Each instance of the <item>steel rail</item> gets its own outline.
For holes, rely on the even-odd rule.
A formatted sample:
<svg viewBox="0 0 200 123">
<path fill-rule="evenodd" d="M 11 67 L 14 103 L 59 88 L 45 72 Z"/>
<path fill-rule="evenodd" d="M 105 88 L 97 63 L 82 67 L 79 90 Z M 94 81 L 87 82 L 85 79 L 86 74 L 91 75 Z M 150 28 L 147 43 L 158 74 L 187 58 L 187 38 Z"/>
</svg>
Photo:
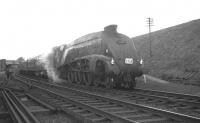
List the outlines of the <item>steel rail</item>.
<svg viewBox="0 0 200 123">
<path fill-rule="evenodd" d="M 139 88 L 137 88 L 133 91 L 137 91 L 135 92 L 140 91 L 148 92 L 152 93 L 153 91 L 153 93 L 166 94 L 173 96 L 183 96 L 181 97 L 185 96 L 184 97 L 192 98 L 196 98 L 200 99 L 200 96 L 188 94 L 186 94 L 171 92 L 161 91 L 155 90 L 151 90 Z"/>
<path fill-rule="evenodd" d="M 92 107 L 86 104 L 81 103 L 77 101 L 75 101 L 71 99 L 70 99 L 64 95 L 60 94 L 44 88 L 34 85 L 31 85 L 37 88 L 52 94 L 56 96 L 56 97 L 60 97 L 66 100 L 67 101 L 69 101 L 73 103 L 71 104 L 81 105 L 79 106 L 84 107 L 86 108 L 97 113 L 97 114 L 101 114 L 101 115 L 106 117 L 110 119 L 114 119 L 115 121 L 115 123 L 137 123 L 139 122 L 135 122 L 129 119 L 123 118 L 116 115 L 112 114 L 111 113 L 100 110 L 94 107 Z M 93 122 L 89 120 L 91 119 L 83 119 L 83 120 Z M 20 80 L 21 82 L 26 83 L 26 82 Z M 67 113 L 69 112 L 64 110 L 62 110 Z"/>
<path fill-rule="evenodd" d="M 155 114 L 164 116 L 170 118 L 171 118 L 182 121 L 186 122 L 190 122 L 199 123 L 200 121 L 200 119 L 195 117 L 190 116 L 181 114 L 168 111 L 150 107 L 138 104 L 135 104 L 130 102 L 126 102 L 121 100 L 115 99 L 108 97 L 104 97 L 100 95 L 94 94 L 92 94 L 88 92 L 84 92 L 82 91 L 69 88 L 66 87 L 56 86 L 53 84 L 49 85 L 55 88 L 61 89 L 61 88 L 66 90 L 67 89 L 83 95 L 89 95 L 91 97 L 96 98 L 100 98 L 104 100 L 107 100 L 111 102 L 117 102 L 117 103 L 131 107 L 133 107 L 133 106 L 138 108 L 142 110 L 146 110 L 147 111 Z M 31 86 L 34 86 L 38 88 L 37 86 L 33 85 Z M 37 82 L 36 79 L 35 82 Z M 23 82 L 25 82 L 24 80 Z M 44 82 L 43 84 L 45 84 Z M 40 86 L 39 88 L 41 88 Z M 47 83 L 46 84 L 47 86 Z"/>
<path fill-rule="evenodd" d="M 115 89 L 111 89 L 103 88 L 104 89 L 100 88 L 96 88 L 95 86 L 95 90 L 96 89 L 104 91 L 106 90 L 109 91 L 115 91 L 116 93 L 116 91 L 120 93 L 125 93 L 123 92 L 132 93 L 141 91 L 145 92 L 150 93 L 165 94 L 163 95 L 167 94 L 165 95 L 175 96 L 179 96 L 189 98 L 196 98 L 200 99 L 200 96 L 188 94 L 177 93 L 173 92 L 160 91 L 156 90 L 151 90 L 139 88 L 135 88 L 134 90 L 130 91 L 123 91 Z M 19 75 L 16 76 L 31 80 L 36 82 L 39 80 L 35 80 L 31 78 L 27 78 L 23 76 Z M 45 81 L 41 81 L 39 82 L 43 82 Z M 80 86 L 82 87 L 81 84 Z"/>
<path fill-rule="evenodd" d="M 52 106 L 46 103 L 44 103 L 44 102 L 29 94 L 24 94 L 27 96 L 32 99 L 36 102 L 45 107 L 51 111 L 55 111 L 56 109 Z"/>
<path fill-rule="evenodd" d="M 163 101 L 169 101 L 179 103 L 177 102 L 181 103 L 195 107 L 200 107 L 200 97 L 192 95 L 186 94 L 175 93 L 162 91 L 151 90 L 139 89 L 139 88 L 132 91 L 122 91 L 114 89 L 109 89 L 108 91 L 112 93 L 113 90 L 114 92 L 119 94 L 122 95 L 121 97 L 124 97 L 122 96 L 124 95 L 128 95 L 125 97 L 131 97 L 135 95 L 138 95 L 149 97 L 165 100 Z M 105 91 L 106 89 L 97 88 L 99 89 L 97 90 Z M 31 80 L 36 82 L 36 80 L 28 78 Z M 198 102 L 192 101 L 190 100 L 198 100 Z M 133 93 L 134 95 L 132 95 Z M 143 93 L 144 92 L 146 93 Z M 181 98 L 183 99 L 180 99 Z"/>
<path fill-rule="evenodd" d="M 2 90 L 1 94 L 2 93 L 4 101 L 8 109 L 10 115 L 13 121 L 14 122 L 18 123 L 22 123 L 23 122 L 21 118 L 18 114 L 15 108 L 14 107 L 12 102 L 11 102 L 9 97 L 7 97 L 7 96 Z"/>
<path fill-rule="evenodd" d="M 9 114 L 10 113 L 12 118 L 15 123 L 39 123 L 39 122 L 33 115 L 22 103 L 10 90 L 6 89 L 5 88 L 2 92 L 2 94 L 9 110 Z"/>
<path fill-rule="evenodd" d="M 144 102 L 143 105 L 150 105 L 152 108 L 152 104 L 154 105 L 153 107 L 160 108 L 166 110 L 166 109 L 173 110 L 173 112 L 175 112 L 187 115 L 196 117 L 198 114 L 200 106 L 200 97 L 195 96 L 191 95 L 173 93 L 169 92 L 161 92 L 153 90 L 148 90 L 136 89 L 133 91 L 125 91 L 113 89 L 109 89 L 95 88 L 96 89 L 99 91 L 110 92 L 111 94 L 114 93 L 119 96 L 116 97 L 118 98 L 129 101 L 136 102 L 140 101 Z M 94 89 L 94 87 L 92 88 L 90 87 L 86 89 L 88 90 Z M 37 82 L 37 81 L 33 79 L 29 79 L 29 80 Z M 45 82 L 41 81 L 39 81 L 43 83 Z M 164 105 L 166 108 L 163 108 Z M 175 108 L 177 110 L 175 111 L 174 110 Z M 52 85 L 54 85 L 53 83 Z M 79 85 L 78 87 L 80 87 Z M 85 88 L 84 86 L 83 88 Z"/>
</svg>

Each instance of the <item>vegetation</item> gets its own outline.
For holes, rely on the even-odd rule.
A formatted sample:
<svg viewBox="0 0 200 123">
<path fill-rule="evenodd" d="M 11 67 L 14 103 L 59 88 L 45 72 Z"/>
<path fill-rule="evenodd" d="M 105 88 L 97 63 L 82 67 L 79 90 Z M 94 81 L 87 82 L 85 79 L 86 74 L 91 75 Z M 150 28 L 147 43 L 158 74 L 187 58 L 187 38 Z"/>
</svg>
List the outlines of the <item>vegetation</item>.
<svg viewBox="0 0 200 123">
<path fill-rule="evenodd" d="M 200 78 L 199 69 L 200 71 L 200 20 L 195 20 L 190 22 L 179 25 L 161 30 L 154 32 L 151 33 L 152 47 L 152 52 L 153 56 L 151 58 L 149 55 L 150 44 L 149 41 L 149 36 L 148 34 L 136 37 L 133 38 L 134 41 L 137 49 L 140 54 L 144 60 L 145 67 L 149 68 L 150 70 L 150 74 L 154 76 L 168 80 L 169 79 L 176 79 L 195 80 L 199 80 Z"/>
<path fill-rule="evenodd" d="M 19 57 L 16 61 L 20 63 L 25 61 L 26 60 L 22 57 Z"/>
</svg>

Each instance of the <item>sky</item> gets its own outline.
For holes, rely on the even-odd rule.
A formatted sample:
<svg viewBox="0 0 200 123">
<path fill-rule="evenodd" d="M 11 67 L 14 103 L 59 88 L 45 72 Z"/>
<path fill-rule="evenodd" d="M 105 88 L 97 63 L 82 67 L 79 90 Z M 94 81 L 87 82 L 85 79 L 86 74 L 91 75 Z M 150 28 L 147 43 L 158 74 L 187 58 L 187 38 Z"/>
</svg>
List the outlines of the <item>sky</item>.
<svg viewBox="0 0 200 123">
<path fill-rule="evenodd" d="M 103 30 L 104 27 L 111 24 L 118 24 L 118 32 L 122 33 L 130 37 L 137 36 L 148 33 L 146 18 L 150 17 L 153 18 L 153 23 L 152 31 L 154 31 L 169 27 L 197 19 L 199 19 L 200 5 L 199 0 L 1 0 L 0 3 L 0 59 L 7 59 L 14 60 L 20 57 L 27 59 L 42 54 L 48 54 L 54 46 L 58 46 L 63 44 L 67 44 L 80 37 L 86 34 Z"/>
</svg>

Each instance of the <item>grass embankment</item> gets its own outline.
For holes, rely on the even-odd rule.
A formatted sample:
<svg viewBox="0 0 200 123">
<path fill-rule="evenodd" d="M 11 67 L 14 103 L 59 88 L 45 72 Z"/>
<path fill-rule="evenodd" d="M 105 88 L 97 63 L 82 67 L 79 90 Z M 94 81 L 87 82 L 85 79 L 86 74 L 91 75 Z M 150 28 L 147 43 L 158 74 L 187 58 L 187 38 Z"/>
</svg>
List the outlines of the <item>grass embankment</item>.
<svg viewBox="0 0 200 123">
<path fill-rule="evenodd" d="M 145 62 L 145 67 L 146 67 L 150 70 L 149 73 L 151 75 L 166 80 L 178 79 L 185 80 L 200 80 L 200 20 L 195 20 L 190 22 L 182 24 L 154 32 L 151 33 L 152 49 L 152 57 L 149 56 L 149 48 L 150 50 L 149 38 L 148 34 L 140 36 L 134 37 L 133 39 L 135 43 L 137 49 L 140 55 L 141 55 Z"/>
</svg>

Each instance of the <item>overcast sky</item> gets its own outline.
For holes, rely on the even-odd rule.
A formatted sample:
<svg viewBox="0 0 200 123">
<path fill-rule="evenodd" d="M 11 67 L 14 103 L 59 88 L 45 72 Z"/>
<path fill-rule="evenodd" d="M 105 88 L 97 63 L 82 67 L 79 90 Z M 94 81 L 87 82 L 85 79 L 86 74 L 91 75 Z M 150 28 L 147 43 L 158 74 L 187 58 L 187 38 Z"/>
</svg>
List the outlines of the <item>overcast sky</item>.
<svg viewBox="0 0 200 123">
<path fill-rule="evenodd" d="M 118 24 L 118 32 L 125 34 L 132 37 L 147 33 L 148 29 L 146 26 L 146 18 L 150 17 L 154 19 L 154 25 L 151 29 L 154 31 L 172 26 L 193 20 L 199 19 L 200 5 L 199 0 L 1 0 L 0 3 L 0 59 L 4 58 L 9 59 L 16 59 L 21 56 L 25 58 L 29 58 L 40 54 L 49 52 L 52 47 L 71 42 L 75 39 L 86 34 L 103 30 L 104 26 L 111 24 Z"/>
</svg>

